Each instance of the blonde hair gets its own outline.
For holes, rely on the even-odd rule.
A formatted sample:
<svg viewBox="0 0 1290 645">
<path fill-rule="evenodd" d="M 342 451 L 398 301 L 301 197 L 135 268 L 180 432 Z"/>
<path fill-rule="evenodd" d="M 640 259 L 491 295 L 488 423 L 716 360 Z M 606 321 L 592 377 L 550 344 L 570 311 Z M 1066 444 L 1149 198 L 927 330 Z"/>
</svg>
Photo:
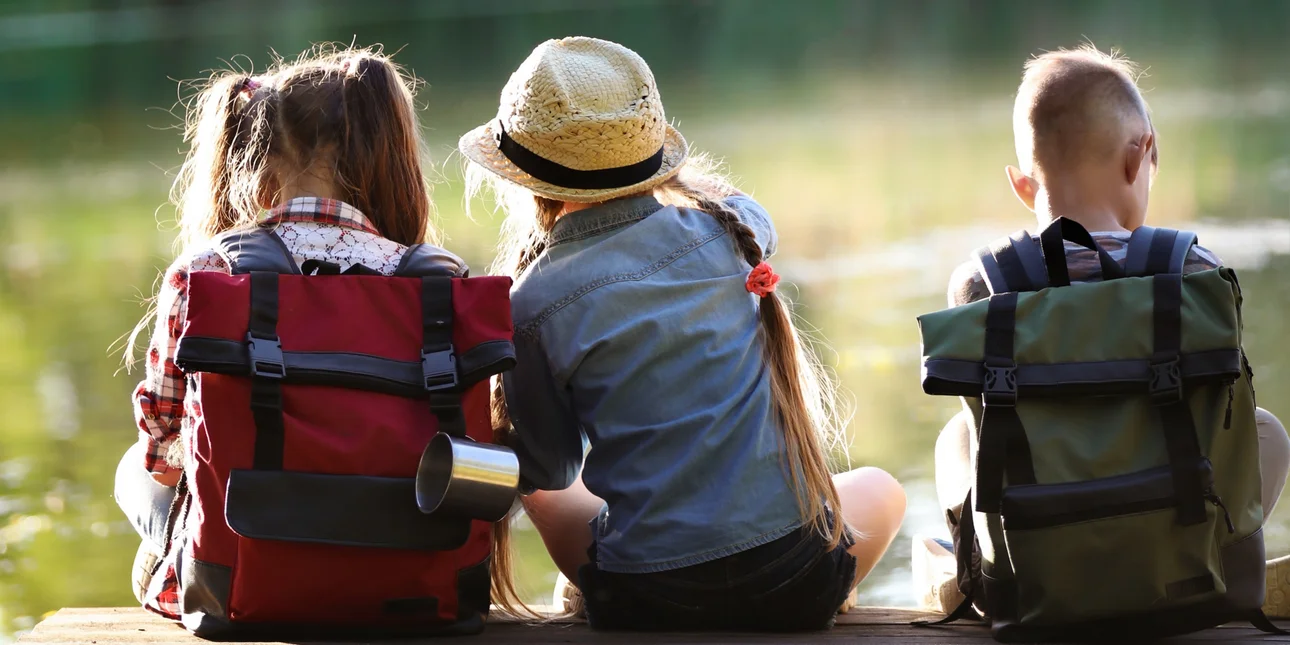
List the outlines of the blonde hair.
<svg viewBox="0 0 1290 645">
<path fill-rule="evenodd" d="M 1021 169 L 1026 172 L 1063 169 L 1111 152 L 1141 132 L 1153 132 L 1148 106 L 1137 84 L 1141 72 L 1136 64 L 1121 55 L 1118 51 L 1102 52 L 1089 43 L 1072 50 L 1062 49 L 1035 56 L 1026 63 L 1014 106 L 1013 120 L 1016 149 Z M 1153 147 L 1153 162 L 1157 161 L 1158 151 Z"/>
<path fill-rule="evenodd" d="M 828 466 L 828 449 L 841 445 L 844 437 L 835 384 L 821 364 L 811 346 L 793 323 L 790 307 L 776 292 L 760 300 L 761 333 L 765 359 L 770 369 L 773 406 L 785 439 L 783 460 L 804 521 L 827 539 L 831 548 L 839 543 L 845 530 L 839 497 Z M 494 272 L 519 277 L 547 248 L 547 237 L 563 207 L 562 202 L 538 196 L 485 170 L 472 162 L 466 167 L 467 200 L 488 191 L 505 214 Z M 739 193 L 706 154 L 692 154 L 678 173 L 652 191 L 662 203 L 706 212 L 724 228 L 740 256 L 751 268 L 763 261 L 763 253 L 754 233 L 723 200 Z M 495 427 L 509 426 L 501 390 L 494 389 Z M 830 522 L 830 511 L 836 515 Z"/>
</svg>

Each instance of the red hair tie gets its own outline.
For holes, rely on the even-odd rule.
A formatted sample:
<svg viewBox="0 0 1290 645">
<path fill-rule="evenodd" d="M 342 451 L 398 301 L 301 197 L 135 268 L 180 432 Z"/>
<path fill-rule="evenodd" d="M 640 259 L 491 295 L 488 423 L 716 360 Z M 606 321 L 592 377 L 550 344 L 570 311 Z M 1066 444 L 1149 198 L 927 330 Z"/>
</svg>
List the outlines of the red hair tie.
<svg viewBox="0 0 1290 645">
<path fill-rule="evenodd" d="M 746 286 L 747 291 L 763 299 L 775 291 L 777 285 L 781 277 L 775 273 L 769 263 L 762 261 L 752 269 L 747 278 L 745 287 Z"/>
<path fill-rule="evenodd" d="M 238 94 L 243 94 L 249 96 L 262 86 L 261 82 L 252 77 L 248 76 L 242 81 L 238 90 Z"/>
</svg>

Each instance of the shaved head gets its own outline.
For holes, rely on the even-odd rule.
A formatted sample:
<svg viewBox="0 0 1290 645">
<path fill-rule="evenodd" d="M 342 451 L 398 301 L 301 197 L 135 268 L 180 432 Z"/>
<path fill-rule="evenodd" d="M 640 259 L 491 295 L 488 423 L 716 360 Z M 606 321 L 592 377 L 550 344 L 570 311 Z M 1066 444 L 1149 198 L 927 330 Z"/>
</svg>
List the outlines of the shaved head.
<svg viewBox="0 0 1290 645">
<path fill-rule="evenodd" d="M 1027 175 L 1062 173 L 1086 164 L 1111 160 L 1123 146 L 1153 131 L 1146 103 L 1136 85 L 1137 69 L 1132 62 L 1117 55 L 1100 52 L 1090 45 L 1074 50 L 1061 50 L 1037 56 L 1027 63 L 1014 108 L 1014 135 L 1020 169 Z"/>
</svg>

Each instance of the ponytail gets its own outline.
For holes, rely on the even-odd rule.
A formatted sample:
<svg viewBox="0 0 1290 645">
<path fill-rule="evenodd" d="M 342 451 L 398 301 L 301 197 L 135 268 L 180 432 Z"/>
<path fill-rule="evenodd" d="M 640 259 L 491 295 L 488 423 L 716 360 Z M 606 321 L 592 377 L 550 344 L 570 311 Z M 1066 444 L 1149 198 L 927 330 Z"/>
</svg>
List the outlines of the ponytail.
<svg viewBox="0 0 1290 645">
<path fill-rule="evenodd" d="M 269 127 L 264 123 L 265 103 L 257 100 L 258 82 L 253 76 L 243 73 L 225 72 L 212 77 L 204 88 L 190 100 L 183 137 L 191 147 L 171 189 L 171 200 L 177 207 L 179 231 L 176 241 L 178 255 L 182 256 L 205 245 L 215 236 L 239 227 L 253 224 L 263 197 L 258 187 L 267 158 L 267 138 L 255 135 Z M 137 362 L 135 351 L 156 314 L 155 296 L 146 301 L 147 311 L 126 337 L 123 360 L 127 370 Z"/>
<path fill-rule="evenodd" d="M 773 406 L 784 435 L 785 458 L 790 484 L 796 494 L 803 521 L 827 539 L 831 549 L 841 541 L 845 529 L 841 514 L 840 499 L 831 477 L 826 448 L 842 443 L 843 434 L 838 419 L 835 386 L 793 323 L 788 304 L 773 290 L 760 299 L 759 309 L 764 355 L 770 370 Z M 708 213 L 725 229 L 743 260 L 752 268 L 761 264 L 765 257 L 754 233 L 722 199 L 738 193 L 725 179 L 711 170 L 711 163 L 701 154 L 690 159 L 682 171 L 657 188 L 661 199 Z"/>
</svg>

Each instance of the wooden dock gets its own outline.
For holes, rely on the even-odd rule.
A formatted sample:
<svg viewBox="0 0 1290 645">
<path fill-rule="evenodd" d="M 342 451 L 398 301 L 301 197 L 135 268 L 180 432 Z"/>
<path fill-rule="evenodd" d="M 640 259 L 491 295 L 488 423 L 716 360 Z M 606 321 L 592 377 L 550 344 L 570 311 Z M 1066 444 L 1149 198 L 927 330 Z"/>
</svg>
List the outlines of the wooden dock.
<svg viewBox="0 0 1290 645">
<path fill-rule="evenodd" d="M 854 643 L 858 645 L 982 645 L 993 642 L 986 628 L 970 623 L 941 627 L 910 627 L 909 622 L 936 616 L 915 610 L 861 607 L 839 617 L 835 628 L 827 632 L 785 635 L 736 633 L 603 634 L 592 632 L 582 621 L 564 620 L 534 625 L 505 620 L 493 620 L 482 636 L 385 642 L 392 643 L 426 643 L 431 645 L 461 642 L 482 645 L 498 643 L 523 643 L 527 645 L 541 645 L 559 643 L 666 643 L 691 644 L 736 643 Z M 196 645 L 208 642 L 190 635 L 177 625 L 138 608 L 74 608 L 60 610 L 37 625 L 34 630 L 19 639 L 20 643 L 43 643 L 109 645 L 129 643 Z M 1250 626 L 1235 624 L 1169 640 L 1162 643 L 1290 643 L 1290 636 L 1265 636 Z"/>
</svg>

